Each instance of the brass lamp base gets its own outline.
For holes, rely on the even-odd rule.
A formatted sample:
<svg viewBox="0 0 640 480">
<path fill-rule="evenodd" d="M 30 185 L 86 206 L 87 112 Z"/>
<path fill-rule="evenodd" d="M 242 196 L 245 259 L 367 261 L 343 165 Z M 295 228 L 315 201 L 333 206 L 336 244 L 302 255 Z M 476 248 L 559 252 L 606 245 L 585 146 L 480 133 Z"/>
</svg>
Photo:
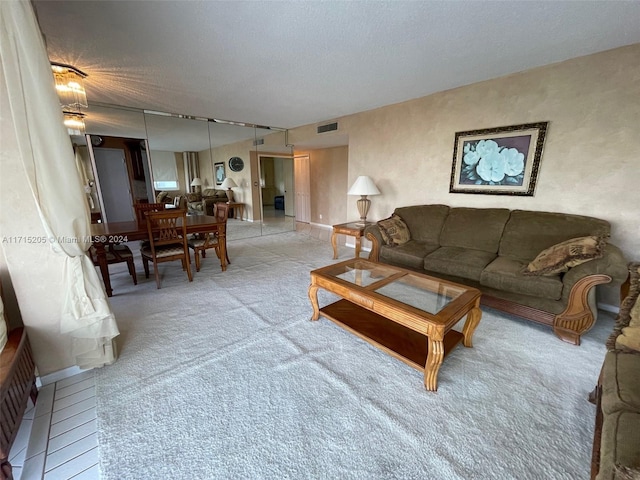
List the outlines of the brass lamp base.
<svg viewBox="0 0 640 480">
<path fill-rule="evenodd" d="M 225 192 L 229 203 L 234 201 L 234 193 L 231 188 L 228 188 L 226 192 Z"/>
<path fill-rule="evenodd" d="M 358 211 L 360 215 L 360 222 L 357 222 L 356 225 L 361 226 L 366 225 L 366 217 L 370 207 L 371 201 L 367 197 L 367 195 L 361 195 L 361 198 L 357 200 L 357 205 Z"/>
</svg>

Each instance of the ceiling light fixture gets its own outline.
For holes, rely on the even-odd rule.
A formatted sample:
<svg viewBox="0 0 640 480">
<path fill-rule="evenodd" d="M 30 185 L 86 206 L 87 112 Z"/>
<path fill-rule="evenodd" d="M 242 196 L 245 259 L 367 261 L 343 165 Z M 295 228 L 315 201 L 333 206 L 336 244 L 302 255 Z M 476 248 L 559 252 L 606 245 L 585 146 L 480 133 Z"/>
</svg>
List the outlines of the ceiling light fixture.
<svg viewBox="0 0 640 480">
<path fill-rule="evenodd" d="M 51 63 L 57 93 L 63 110 L 72 111 L 80 111 L 81 108 L 88 108 L 87 99 L 83 81 L 88 75 L 74 67 L 69 65 L 52 62 Z"/>
</svg>

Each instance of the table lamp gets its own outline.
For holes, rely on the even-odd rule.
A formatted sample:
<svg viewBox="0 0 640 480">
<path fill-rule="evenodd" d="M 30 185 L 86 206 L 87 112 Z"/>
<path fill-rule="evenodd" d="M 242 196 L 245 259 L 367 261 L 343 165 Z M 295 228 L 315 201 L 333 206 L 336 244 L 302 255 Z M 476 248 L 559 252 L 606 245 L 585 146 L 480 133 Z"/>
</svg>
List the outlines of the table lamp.
<svg viewBox="0 0 640 480">
<path fill-rule="evenodd" d="M 231 189 L 238 186 L 232 178 L 228 177 L 226 177 L 222 183 L 220 188 L 227 189 L 226 193 L 228 200 L 228 202 L 233 202 L 234 198 L 233 197 L 234 193 Z"/>
<path fill-rule="evenodd" d="M 357 206 L 360 216 L 360 221 L 355 224 L 361 226 L 366 225 L 366 217 L 370 207 L 371 201 L 366 197 L 370 195 L 378 195 L 381 193 L 371 178 L 367 176 L 359 176 L 349 190 L 347 195 L 359 195 L 362 197 L 357 200 Z"/>
<path fill-rule="evenodd" d="M 200 178 L 199 177 L 195 177 L 192 181 L 190 185 L 193 187 L 195 187 L 194 189 L 195 193 L 199 193 L 201 190 L 202 182 Z"/>
</svg>

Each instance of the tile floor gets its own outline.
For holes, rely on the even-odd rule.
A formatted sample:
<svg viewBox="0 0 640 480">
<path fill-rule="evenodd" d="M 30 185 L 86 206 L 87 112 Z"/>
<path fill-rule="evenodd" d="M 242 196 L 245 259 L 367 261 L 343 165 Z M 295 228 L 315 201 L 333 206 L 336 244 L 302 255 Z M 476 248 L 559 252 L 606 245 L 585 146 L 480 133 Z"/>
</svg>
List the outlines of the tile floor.
<svg viewBox="0 0 640 480">
<path fill-rule="evenodd" d="M 96 420 L 95 383 L 93 371 L 88 371 L 42 387 L 39 391 L 37 403 L 34 407 L 30 402 L 10 454 L 10 461 L 12 465 L 15 480 L 96 480 L 100 478 Z"/>
</svg>

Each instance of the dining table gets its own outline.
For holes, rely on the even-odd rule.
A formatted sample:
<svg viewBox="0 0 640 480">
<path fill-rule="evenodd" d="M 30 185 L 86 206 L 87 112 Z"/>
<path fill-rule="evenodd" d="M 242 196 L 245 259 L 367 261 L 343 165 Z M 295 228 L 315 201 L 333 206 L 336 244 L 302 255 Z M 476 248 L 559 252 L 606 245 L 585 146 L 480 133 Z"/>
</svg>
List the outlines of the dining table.
<svg viewBox="0 0 640 480">
<path fill-rule="evenodd" d="M 92 242 L 96 250 L 97 258 L 105 289 L 108 297 L 113 296 L 113 290 L 110 281 L 106 250 L 110 244 L 116 244 L 140 240 L 149 240 L 149 235 L 146 224 L 142 224 L 135 221 L 126 221 L 124 222 L 114 222 L 92 223 L 91 230 Z M 185 217 L 187 234 L 206 234 L 213 233 L 217 235 L 220 247 L 220 263 L 222 271 L 226 271 L 226 222 L 218 221 L 215 216 L 201 215 L 189 215 Z M 181 226 L 180 219 L 177 226 Z"/>
</svg>

